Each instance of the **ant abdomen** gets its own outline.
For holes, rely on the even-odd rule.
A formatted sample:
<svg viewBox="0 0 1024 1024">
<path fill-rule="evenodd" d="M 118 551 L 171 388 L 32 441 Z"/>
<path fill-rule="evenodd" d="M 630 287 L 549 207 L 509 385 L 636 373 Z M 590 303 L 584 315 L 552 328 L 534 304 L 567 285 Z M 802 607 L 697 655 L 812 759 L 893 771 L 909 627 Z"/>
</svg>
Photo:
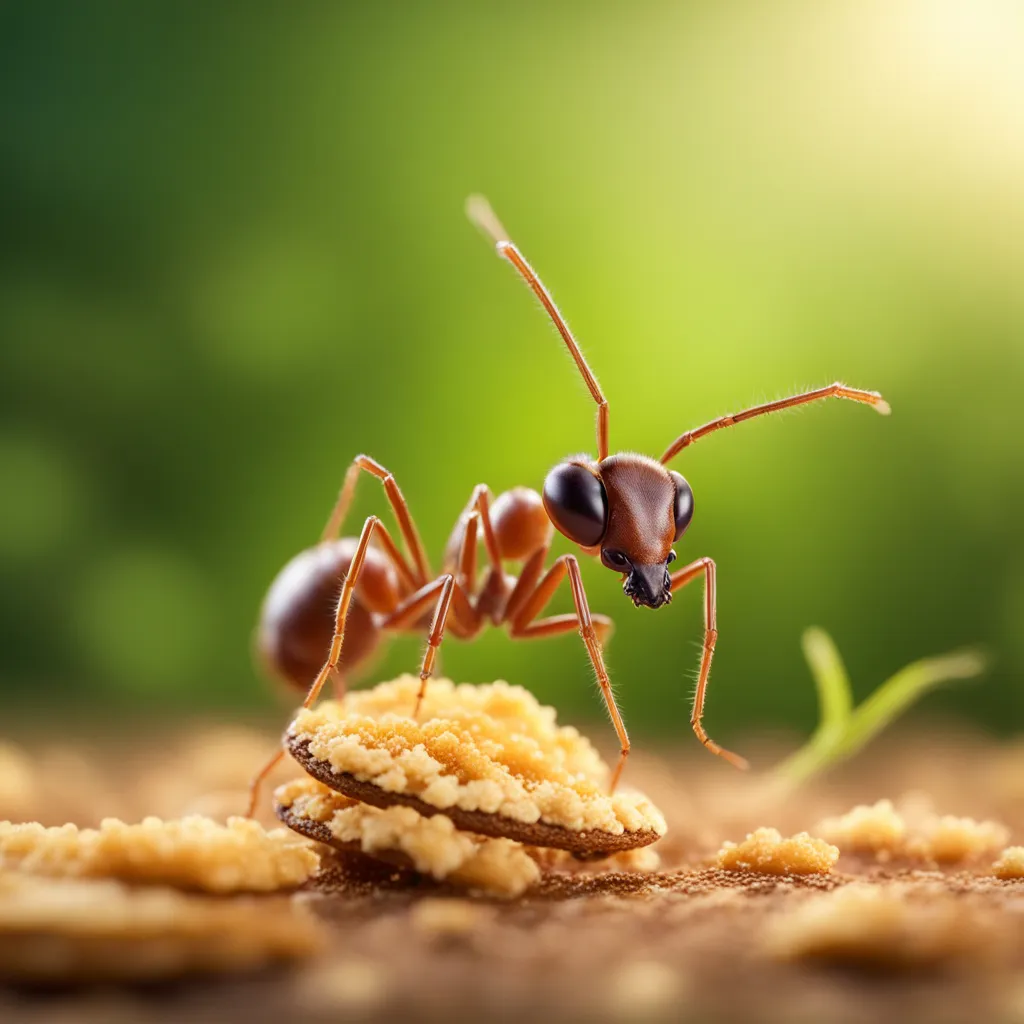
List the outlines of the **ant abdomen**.
<svg viewBox="0 0 1024 1024">
<path fill-rule="evenodd" d="M 257 635 L 257 649 L 262 662 L 270 673 L 305 692 L 322 667 L 333 637 L 339 591 L 353 559 L 357 542 L 354 538 L 342 538 L 319 544 L 302 552 L 286 564 L 271 584 L 262 607 Z M 346 622 L 345 641 L 338 668 L 339 674 L 346 676 L 372 653 L 381 638 L 381 632 L 374 620 L 374 613 L 386 614 L 394 610 L 400 601 L 397 574 L 385 555 L 375 548 L 369 547 Z"/>
</svg>

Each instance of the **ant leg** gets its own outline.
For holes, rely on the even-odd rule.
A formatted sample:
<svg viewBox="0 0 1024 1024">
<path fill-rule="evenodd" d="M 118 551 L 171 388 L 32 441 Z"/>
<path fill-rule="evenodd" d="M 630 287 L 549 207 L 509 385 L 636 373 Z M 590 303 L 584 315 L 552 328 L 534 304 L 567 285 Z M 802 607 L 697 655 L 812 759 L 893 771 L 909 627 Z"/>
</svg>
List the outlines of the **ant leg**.
<svg viewBox="0 0 1024 1024">
<path fill-rule="evenodd" d="M 362 470 L 382 481 L 385 492 L 396 518 L 410 556 L 417 567 L 414 586 L 426 583 L 432 575 L 423 545 L 404 496 L 390 471 L 366 455 L 358 455 L 347 470 L 337 499 L 321 536 L 321 542 L 337 537 L 354 496 L 356 482 Z M 393 545 L 389 551 L 402 573 L 412 580 L 412 575 L 405 560 Z"/>
<path fill-rule="evenodd" d="M 702 720 L 709 674 L 718 634 L 716 616 L 716 564 L 710 557 L 703 557 L 671 574 L 670 590 L 674 592 L 702 575 L 705 581 L 705 632 L 698 681 L 691 716 L 691 726 L 698 739 L 709 751 L 720 756 L 738 768 L 745 769 L 749 767 L 748 762 L 740 756 L 725 749 L 710 739 L 703 727 Z"/>
<path fill-rule="evenodd" d="M 558 558 L 530 596 L 524 601 L 510 624 L 510 636 L 518 638 L 544 636 L 566 631 L 572 626 L 574 619 L 589 656 L 610 717 L 620 743 L 620 756 L 610 782 L 610 791 L 614 793 L 630 751 L 628 735 L 617 706 L 603 658 L 600 634 L 611 629 L 611 621 L 601 616 L 596 623 L 590 612 L 577 560 L 573 555 L 563 555 Z M 568 573 L 576 613 L 574 617 L 558 616 L 544 620 L 534 621 L 548 603 Z"/>
<path fill-rule="evenodd" d="M 453 574 L 446 574 L 429 583 L 407 599 L 393 612 L 381 619 L 379 624 L 382 629 L 395 630 L 407 629 L 417 624 L 431 603 L 435 603 L 435 611 L 428 636 L 428 641 L 420 671 L 421 684 L 417 699 L 415 715 L 417 715 L 425 693 L 428 680 L 433 672 L 437 651 L 444 637 L 444 631 L 452 604 L 453 596 L 457 585 Z"/>
<path fill-rule="evenodd" d="M 878 392 L 853 388 L 837 382 L 828 386 L 753 407 L 738 413 L 722 416 L 698 428 L 683 433 L 670 445 L 661 458 L 661 463 L 666 464 L 684 448 L 710 433 L 752 418 L 823 399 L 835 397 L 847 399 L 871 405 L 881 414 L 888 415 L 892 409 Z"/>
<path fill-rule="evenodd" d="M 575 612 L 562 615 L 554 615 L 531 623 L 522 630 L 514 634 L 516 639 L 539 639 L 579 630 L 579 620 Z M 614 632 L 614 624 L 610 617 L 592 613 L 591 617 L 595 632 L 603 650 Z"/>
<path fill-rule="evenodd" d="M 308 708 L 316 701 L 326 681 L 333 673 L 339 663 L 344 636 L 345 623 L 355 587 L 364 564 L 368 546 L 376 528 L 383 528 L 379 518 L 370 515 L 366 520 L 358 541 L 356 550 L 342 586 L 335 617 L 335 630 L 327 659 L 311 686 L 302 704 L 302 708 Z M 269 763 L 255 776 L 250 785 L 250 800 L 247 816 L 253 817 L 262 782 L 284 756 L 284 751 L 279 751 Z"/>
<path fill-rule="evenodd" d="M 544 307 L 567 347 L 598 409 L 597 426 L 598 460 L 602 462 L 608 455 L 608 403 L 580 348 L 550 293 L 532 267 L 514 243 L 509 240 L 509 236 L 488 202 L 483 196 L 475 195 L 468 198 L 466 208 L 468 218 L 494 242 L 498 254 L 510 262 Z"/>
<path fill-rule="evenodd" d="M 549 543 L 539 548 L 527 558 L 523 565 L 518 579 L 507 602 L 504 614 L 505 620 L 511 622 L 517 621 L 523 605 L 534 592 L 543 574 L 544 564 L 547 559 L 550 547 Z"/>
<path fill-rule="evenodd" d="M 478 534 L 481 530 L 492 572 L 502 574 L 502 557 L 495 535 L 490 514 L 491 491 L 486 484 L 479 484 L 475 488 L 456 525 L 453 536 L 457 537 L 460 526 L 462 530 L 459 548 L 453 563 L 446 550 L 446 568 L 454 564 L 460 583 L 468 596 L 474 596 L 477 580 L 477 544 Z"/>
<path fill-rule="evenodd" d="M 260 770 L 250 783 L 250 800 L 246 814 L 247 818 L 254 818 L 256 807 L 258 802 L 260 790 L 264 781 L 285 757 L 285 751 L 282 747 Z"/>
<path fill-rule="evenodd" d="M 455 578 L 450 574 L 441 578 L 443 585 L 437 603 L 420 672 L 420 685 L 413 717 L 418 719 L 420 710 L 426 691 L 428 681 L 433 672 L 437 651 L 444 637 L 444 630 L 451 606 Z"/>
<path fill-rule="evenodd" d="M 490 502 L 493 497 L 489 488 L 486 484 L 479 484 L 474 488 L 469 507 L 475 510 L 478 515 L 480 526 L 482 530 L 485 547 L 493 570 L 500 573 L 502 569 L 501 555 L 494 532 L 490 516 Z"/>
</svg>

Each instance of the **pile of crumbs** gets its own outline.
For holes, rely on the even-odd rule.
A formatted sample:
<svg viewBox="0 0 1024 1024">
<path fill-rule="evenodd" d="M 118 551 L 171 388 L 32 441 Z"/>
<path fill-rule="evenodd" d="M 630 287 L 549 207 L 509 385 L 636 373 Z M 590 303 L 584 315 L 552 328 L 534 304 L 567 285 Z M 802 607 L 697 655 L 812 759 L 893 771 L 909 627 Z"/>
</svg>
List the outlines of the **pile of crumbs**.
<svg viewBox="0 0 1024 1024">
<path fill-rule="evenodd" d="M 717 854 L 716 863 L 720 869 L 732 871 L 751 871 L 768 874 L 789 875 L 824 874 L 830 872 L 838 859 L 840 851 L 837 847 L 803 832 L 789 838 L 783 838 L 777 829 L 762 827 L 750 833 L 742 843 L 725 842 Z"/>
<path fill-rule="evenodd" d="M 146 818 L 139 824 L 128 824 L 116 819 L 105 819 L 99 829 L 82 829 L 72 824 L 47 829 L 38 823 L 15 824 L 0 821 L 0 866 L 40 875 L 118 879 L 124 882 L 165 885 L 220 894 L 239 892 L 263 892 L 295 888 L 313 876 L 320 859 L 311 844 L 282 828 L 267 833 L 257 822 L 233 817 L 226 826 L 198 816 L 174 821 Z"/>
<path fill-rule="evenodd" d="M 529 824 L 537 821 L 575 831 L 599 830 L 614 835 L 647 829 L 661 836 L 667 830 L 663 816 L 644 795 L 626 790 L 607 795 L 608 768 L 588 740 L 572 727 L 557 726 L 553 709 L 541 706 L 527 690 L 504 683 L 456 686 L 447 680 L 431 681 L 421 723 L 410 718 L 419 679 L 407 676 L 364 693 L 356 693 L 300 712 L 289 730 L 292 741 L 305 744 L 311 757 L 384 791 L 414 796 L 436 808 L 478 811 Z"/>
<path fill-rule="evenodd" d="M 336 793 L 314 779 L 302 779 L 282 786 L 274 794 L 275 803 L 296 817 L 325 825 L 334 839 L 343 846 L 355 846 L 366 855 L 386 860 L 395 856 L 410 863 L 415 870 L 438 881 L 448 880 L 456 885 L 505 897 L 519 896 L 538 880 L 540 873 L 537 863 L 521 844 L 506 839 L 481 837 L 458 831 L 450 819 L 442 815 L 424 817 L 411 808 L 398 806 L 382 809 L 367 806 Z"/>
<path fill-rule="evenodd" d="M 841 849 L 851 852 L 872 855 L 881 862 L 899 858 L 920 862 L 944 865 L 975 861 L 995 854 L 1005 846 L 1009 837 L 1009 831 L 1000 823 L 931 813 L 901 814 L 890 800 L 883 799 L 872 805 L 858 805 L 842 816 L 823 820 L 816 830 Z"/>
</svg>

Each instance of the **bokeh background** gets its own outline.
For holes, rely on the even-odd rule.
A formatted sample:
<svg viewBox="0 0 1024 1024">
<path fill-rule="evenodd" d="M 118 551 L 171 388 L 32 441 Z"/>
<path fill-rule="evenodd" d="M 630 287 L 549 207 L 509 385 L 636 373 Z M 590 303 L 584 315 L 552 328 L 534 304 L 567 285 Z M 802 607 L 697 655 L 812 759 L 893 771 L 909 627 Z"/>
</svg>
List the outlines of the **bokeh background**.
<svg viewBox="0 0 1024 1024">
<path fill-rule="evenodd" d="M 282 715 L 281 698 L 252 665 L 250 636 L 264 589 L 287 558 L 316 539 L 349 459 L 365 451 L 394 470 L 435 560 L 474 484 L 537 486 L 561 456 L 593 448 L 593 407 L 555 335 L 528 293 L 463 218 L 464 196 L 486 192 L 565 310 L 610 398 L 612 446 L 658 454 L 674 436 L 719 414 L 839 378 L 886 394 L 894 416 L 839 402 L 739 427 L 702 442 L 675 463 L 695 487 L 697 514 L 679 557 L 715 556 L 719 567 L 720 642 L 709 696 L 708 729 L 721 739 L 762 728 L 809 729 L 816 713 L 798 636 L 812 622 L 834 633 L 861 696 L 908 660 L 967 644 L 984 644 L 995 661 L 985 681 L 930 696 L 925 707 L 1008 733 L 1024 721 L 1024 7 L 1012 0 L 787 0 L 713 4 L 0 3 L 0 717 L 65 707 L 67 716 Z M 686 721 L 702 630 L 699 586 L 656 614 L 631 607 L 614 575 L 595 563 L 583 566 L 592 606 L 618 619 L 608 659 L 632 730 L 692 742 Z M 459 679 L 521 681 L 577 719 L 603 714 L 576 637 L 520 645 L 494 632 L 472 645 L 446 644 L 443 670 Z M 416 667 L 420 640 L 396 641 L 368 679 Z M 386 506 L 378 486 L 364 478 L 350 528 Z"/>
</svg>

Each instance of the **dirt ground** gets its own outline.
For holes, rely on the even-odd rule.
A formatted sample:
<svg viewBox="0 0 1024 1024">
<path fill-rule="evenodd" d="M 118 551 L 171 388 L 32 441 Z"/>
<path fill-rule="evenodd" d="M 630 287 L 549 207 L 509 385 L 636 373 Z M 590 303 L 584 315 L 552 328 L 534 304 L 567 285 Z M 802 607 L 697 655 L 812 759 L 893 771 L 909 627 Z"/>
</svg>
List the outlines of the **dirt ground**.
<svg viewBox="0 0 1024 1024">
<path fill-rule="evenodd" d="M 1024 1023 L 1024 881 L 999 880 L 990 873 L 994 854 L 948 864 L 844 852 L 831 874 L 796 877 L 722 871 L 711 865 L 723 840 L 739 841 L 756 826 L 772 826 L 789 836 L 862 803 L 890 797 L 899 807 L 996 821 L 1007 827 L 1010 843 L 1024 843 L 1024 746 L 935 731 L 886 738 L 841 771 L 794 794 L 774 789 L 763 774 L 740 774 L 706 756 L 637 754 L 628 768 L 628 782 L 648 793 L 668 817 L 669 833 L 657 846 L 662 869 L 649 874 L 602 870 L 600 864 L 547 874 L 536 888 L 513 902 L 478 897 L 353 855 L 326 857 L 321 874 L 294 897 L 329 925 L 327 952 L 297 967 L 261 972 L 254 976 L 133 986 L 0 989 L 0 1020 L 34 1021 L 321 1020 L 545 1020 L 930 1021 L 991 1020 Z M 135 820 L 147 813 L 170 817 L 197 811 L 219 818 L 242 809 L 244 780 L 273 742 L 255 731 L 213 728 L 111 748 L 45 740 L 0 749 L 0 818 L 93 824 L 107 814 Z M 755 763 L 772 764 L 772 750 L 753 751 Z"/>
</svg>

